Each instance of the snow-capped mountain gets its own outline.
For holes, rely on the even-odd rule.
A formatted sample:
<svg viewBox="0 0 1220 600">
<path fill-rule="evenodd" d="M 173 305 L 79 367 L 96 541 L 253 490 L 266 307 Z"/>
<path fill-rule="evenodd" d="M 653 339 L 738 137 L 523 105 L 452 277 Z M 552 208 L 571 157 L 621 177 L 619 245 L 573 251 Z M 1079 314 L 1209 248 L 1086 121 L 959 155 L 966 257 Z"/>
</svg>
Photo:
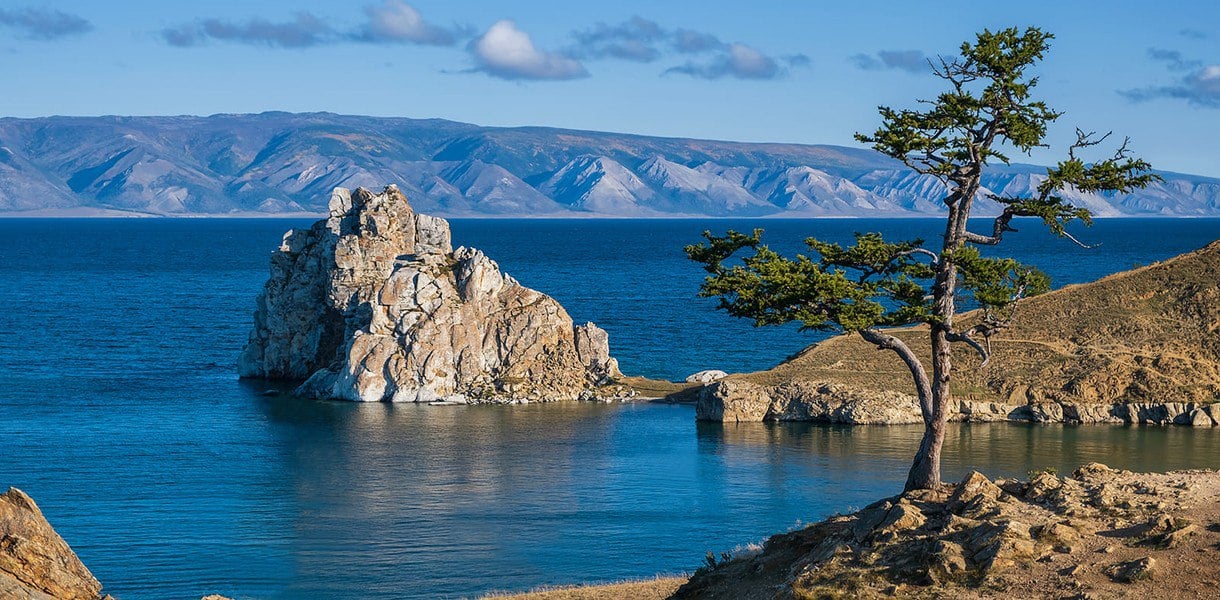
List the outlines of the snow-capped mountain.
<svg viewBox="0 0 1220 600">
<path fill-rule="evenodd" d="M 821 145 L 739 143 L 540 128 L 490 128 L 448 121 L 347 116 L 324 113 L 266 113 L 201 117 L 54 117 L 35 119 L 0 119 L 0 213 L 38 211 L 43 214 L 132 213 L 164 215 L 323 212 L 332 188 L 397 184 L 422 211 L 449 216 L 914 216 L 942 213 L 946 187 L 934 177 L 918 175 L 891 159 L 866 149 Z M 1129 194 L 1065 194 L 1098 215 L 1220 216 L 1220 179 L 1162 172 L 1165 181 Z M 1029 165 L 992 167 L 984 176 L 985 190 L 975 204 L 980 215 L 997 213 L 1001 206 L 986 197 L 1030 195 L 1045 177 L 1045 168 Z"/>
</svg>

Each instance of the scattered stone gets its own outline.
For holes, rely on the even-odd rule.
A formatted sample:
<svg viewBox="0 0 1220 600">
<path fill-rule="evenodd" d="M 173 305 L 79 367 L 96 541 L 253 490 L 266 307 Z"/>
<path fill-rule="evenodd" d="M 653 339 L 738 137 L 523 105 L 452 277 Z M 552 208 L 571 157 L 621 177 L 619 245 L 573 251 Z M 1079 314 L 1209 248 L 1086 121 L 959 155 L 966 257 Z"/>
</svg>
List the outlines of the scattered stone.
<svg viewBox="0 0 1220 600">
<path fill-rule="evenodd" d="M 891 534 L 902 532 L 920 527 L 926 522 L 926 518 L 921 511 L 911 504 L 901 502 L 892 506 L 879 525 L 875 528 L 874 533 L 878 535 Z"/>
<path fill-rule="evenodd" d="M 948 500 L 948 510 L 961 515 L 963 509 L 968 505 L 996 501 L 1004 491 L 979 472 L 973 471 L 960 482 Z"/>
<path fill-rule="evenodd" d="M 1045 525 L 1039 529 L 1038 540 L 1047 544 L 1056 552 L 1065 553 L 1070 553 L 1074 551 L 1076 545 L 1080 539 L 1080 533 L 1075 529 L 1064 523 L 1058 522 Z"/>
<path fill-rule="evenodd" d="M 1123 583 L 1130 583 L 1151 578 L 1155 575 L 1156 560 L 1150 557 L 1145 557 L 1140 559 L 1113 564 L 1105 569 L 1104 573 L 1115 581 Z"/>
<path fill-rule="evenodd" d="M 1035 548 L 1028 525 L 1014 520 L 1008 520 L 993 524 L 986 524 L 976 529 L 966 541 L 967 546 L 975 550 L 971 559 L 985 571 L 1008 567 L 1021 560 L 1033 557 Z"/>
</svg>

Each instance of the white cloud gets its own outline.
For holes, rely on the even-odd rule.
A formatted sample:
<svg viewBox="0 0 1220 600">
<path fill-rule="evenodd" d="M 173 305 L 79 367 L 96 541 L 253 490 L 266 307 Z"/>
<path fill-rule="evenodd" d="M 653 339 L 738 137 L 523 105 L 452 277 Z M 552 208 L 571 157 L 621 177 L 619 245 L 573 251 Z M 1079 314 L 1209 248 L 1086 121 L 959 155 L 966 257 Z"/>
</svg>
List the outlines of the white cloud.
<svg viewBox="0 0 1220 600">
<path fill-rule="evenodd" d="M 492 25 L 488 30 L 469 44 L 469 49 L 477 64 L 477 69 L 495 77 L 511 80 L 527 79 L 536 80 L 559 80 L 580 78 L 588 76 L 588 72 L 580 62 L 568 56 L 538 48 L 528 34 L 521 30 L 510 20 L 501 20 Z"/>
<path fill-rule="evenodd" d="M 400 0 L 386 0 L 380 5 L 371 5 L 364 8 L 368 20 L 358 35 L 358 39 L 376 42 L 407 42 L 431 45 L 452 45 L 456 39 L 455 33 L 451 30 L 436 26 L 425 21 L 419 11 L 412 6 Z"/>
</svg>

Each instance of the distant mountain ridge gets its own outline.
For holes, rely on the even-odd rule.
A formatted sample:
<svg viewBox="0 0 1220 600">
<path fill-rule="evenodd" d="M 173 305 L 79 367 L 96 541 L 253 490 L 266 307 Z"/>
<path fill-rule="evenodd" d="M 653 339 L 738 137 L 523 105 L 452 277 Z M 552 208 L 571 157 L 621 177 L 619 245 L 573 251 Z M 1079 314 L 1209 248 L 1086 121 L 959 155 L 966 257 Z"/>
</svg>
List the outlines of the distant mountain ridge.
<svg viewBox="0 0 1220 600">
<path fill-rule="evenodd" d="M 324 211 L 331 189 L 398 185 L 420 211 L 447 216 L 643 217 L 742 216 L 919 216 L 940 213 L 945 186 L 871 150 L 827 145 L 743 143 L 530 127 L 494 128 L 443 120 L 270 112 L 261 114 L 166 117 L 53 117 L 30 119 L 0 118 L 0 214 L 36 211 L 65 214 L 95 211 L 169 215 L 269 214 Z M 1131 194 L 1075 194 L 1074 200 L 1101 215 L 1220 216 L 1220 178 L 1163 172 L 1166 181 Z M 1036 187 L 1046 171 L 1042 166 L 994 166 L 983 179 L 987 189 L 998 194 L 1022 194 Z M 996 203 L 981 199 L 978 206 L 982 214 L 998 212 Z"/>
</svg>

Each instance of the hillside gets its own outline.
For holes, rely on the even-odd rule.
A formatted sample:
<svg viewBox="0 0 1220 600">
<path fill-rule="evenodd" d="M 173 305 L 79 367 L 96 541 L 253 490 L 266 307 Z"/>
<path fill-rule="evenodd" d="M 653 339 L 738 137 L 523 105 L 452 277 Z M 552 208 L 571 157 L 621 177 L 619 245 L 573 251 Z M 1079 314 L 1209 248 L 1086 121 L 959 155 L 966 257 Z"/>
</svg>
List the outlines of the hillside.
<svg viewBox="0 0 1220 600">
<path fill-rule="evenodd" d="M 1194 418 L 1190 402 L 1199 405 L 1220 401 L 1220 244 L 1219 240 L 1199 250 L 1152 265 L 1112 275 L 1092 283 L 1070 286 L 1026 300 L 1020 305 L 1012 326 L 992 338 L 992 360 L 983 368 L 976 353 L 963 344 L 954 354 L 953 393 L 963 404 L 963 418 L 993 419 L 1009 415 L 1014 407 L 1025 407 L 1021 417 L 1028 420 L 1180 422 Z M 809 347 L 793 358 L 767 371 L 730 376 L 707 390 L 727 420 L 818 419 L 811 407 L 836 398 L 855 411 L 849 422 L 897 422 L 908 416 L 917 421 L 909 372 L 895 354 L 878 350 L 856 335 L 836 337 Z M 918 327 L 894 331 L 931 364 L 926 328 Z M 1206 407 L 1201 424 L 1213 424 L 1220 412 Z M 1137 406 L 1131 413 L 1109 408 L 1114 404 Z"/>
<path fill-rule="evenodd" d="M 331 189 L 398 185 L 421 211 L 447 216 L 605 216 L 638 217 L 693 216 L 916 216 L 938 213 L 944 186 L 870 150 L 824 145 L 742 143 L 528 127 L 493 128 L 443 120 L 268 112 L 262 114 L 165 117 L 56 117 L 0 120 L 0 213 L 83 215 L 108 214 L 196 215 L 322 213 Z M 1220 216 L 1220 179 L 1164 172 L 1166 181 L 1134 194 L 1078 196 L 1077 201 L 1103 215 Z M 1015 165 L 993 169 L 985 178 L 988 190 L 1017 195 L 1036 186 L 1044 167 Z M 980 213 L 995 212 L 994 203 L 980 202 Z"/>
</svg>

